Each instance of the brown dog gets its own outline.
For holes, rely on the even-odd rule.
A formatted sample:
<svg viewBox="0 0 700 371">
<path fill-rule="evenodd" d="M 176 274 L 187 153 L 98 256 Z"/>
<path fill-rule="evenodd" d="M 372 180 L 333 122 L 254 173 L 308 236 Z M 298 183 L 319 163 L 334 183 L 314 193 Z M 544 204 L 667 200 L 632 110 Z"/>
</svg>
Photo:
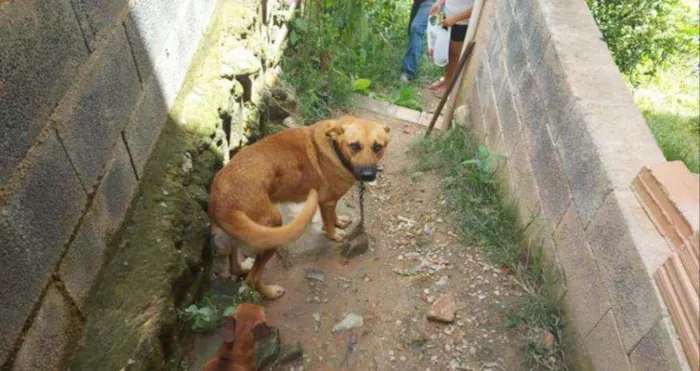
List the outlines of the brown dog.
<svg viewBox="0 0 700 371">
<path fill-rule="evenodd" d="M 255 256 L 255 261 L 248 276 L 248 283 L 268 299 L 276 299 L 285 292 L 281 287 L 264 285 L 261 281 L 263 267 L 278 249 L 300 238 L 319 205 L 326 235 L 332 240 L 341 241 L 345 236 L 345 232 L 335 229 L 347 227 L 350 223 L 349 219 L 337 217 L 335 210 L 337 201 L 349 190 L 356 181 L 373 181 L 376 177 L 378 164 L 389 142 L 389 127 L 348 116 L 344 116 L 336 120 L 325 120 L 307 127 L 289 129 L 265 138 L 254 144 L 241 150 L 227 165 L 216 174 L 211 188 L 208 211 L 211 222 L 211 232 L 217 254 L 225 256 L 224 264 L 216 269 L 218 276 L 238 275 L 245 273 L 239 261 L 240 255 Z M 300 213 L 288 224 L 282 226 L 282 217 L 275 204 L 291 202 L 298 203 L 306 200 Z"/>
<path fill-rule="evenodd" d="M 265 322 L 265 317 L 264 308 L 259 305 L 248 303 L 242 303 L 233 315 L 231 321 L 228 321 L 221 331 L 223 343 L 211 360 L 204 367 L 203 371 L 253 371 L 257 369 L 255 358 L 255 341 L 269 335 L 270 329 Z"/>
</svg>

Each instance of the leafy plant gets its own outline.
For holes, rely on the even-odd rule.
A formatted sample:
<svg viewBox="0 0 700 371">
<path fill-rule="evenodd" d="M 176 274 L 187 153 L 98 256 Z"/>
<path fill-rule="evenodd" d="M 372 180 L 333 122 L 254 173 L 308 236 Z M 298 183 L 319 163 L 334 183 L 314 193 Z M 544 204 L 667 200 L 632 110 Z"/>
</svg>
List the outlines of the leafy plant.
<svg viewBox="0 0 700 371">
<path fill-rule="evenodd" d="M 194 304 L 185 309 L 186 320 L 189 322 L 193 331 L 203 332 L 210 331 L 215 328 L 215 326 L 218 320 L 218 310 L 207 303 L 200 307 Z"/>
<path fill-rule="evenodd" d="M 680 57 L 686 55 L 694 55 L 697 63 L 698 43 L 698 21 L 688 7 L 680 0 L 586 0 L 620 71 L 628 77 L 634 86 L 638 86 L 643 76 L 654 76 L 660 68 L 676 61 Z"/>
<path fill-rule="evenodd" d="M 354 90 L 366 95 L 370 94 L 369 93 L 369 88 L 371 84 L 371 80 L 367 79 L 356 79 L 353 84 Z"/>
</svg>

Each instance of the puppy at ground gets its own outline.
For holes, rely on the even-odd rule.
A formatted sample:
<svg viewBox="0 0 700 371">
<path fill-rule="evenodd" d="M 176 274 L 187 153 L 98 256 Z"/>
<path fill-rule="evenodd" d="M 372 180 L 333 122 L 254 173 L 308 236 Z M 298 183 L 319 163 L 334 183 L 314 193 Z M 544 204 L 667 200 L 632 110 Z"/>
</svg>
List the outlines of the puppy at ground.
<svg viewBox="0 0 700 371">
<path fill-rule="evenodd" d="M 310 126 L 284 130 L 243 149 L 223 168 L 216 174 L 211 188 L 208 212 L 211 222 L 211 233 L 215 251 L 221 261 L 215 268 L 216 274 L 223 277 L 245 274 L 248 268 L 240 265 L 241 255 L 256 257 L 248 276 L 248 284 L 270 300 L 280 297 L 284 291 L 280 286 L 263 284 L 261 280 L 264 266 L 279 248 L 289 244 L 300 238 L 319 206 L 326 236 L 340 242 L 345 236 L 343 229 L 350 225 L 350 220 L 336 215 L 336 203 L 358 181 L 372 181 L 376 179 L 378 163 L 384 154 L 389 141 L 389 127 L 350 116 L 344 116 L 335 120 L 324 120 Z M 306 201 L 300 213 L 286 225 L 282 225 L 282 216 L 275 204 L 292 202 L 298 203 Z"/>
<path fill-rule="evenodd" d="M 231 320 L 222 328 L 221 333 L 223 339 L 223 343 L 211 360 L 204 367 L 203 371 L 253 371 L 257 369 L 255 357 L 255 342 L 268 336 L 270 332 L 270 328 L 266 326 L 264 309 L 262 306 L 249 303 L 243 303 L 238 307 Z"/>
</svg>

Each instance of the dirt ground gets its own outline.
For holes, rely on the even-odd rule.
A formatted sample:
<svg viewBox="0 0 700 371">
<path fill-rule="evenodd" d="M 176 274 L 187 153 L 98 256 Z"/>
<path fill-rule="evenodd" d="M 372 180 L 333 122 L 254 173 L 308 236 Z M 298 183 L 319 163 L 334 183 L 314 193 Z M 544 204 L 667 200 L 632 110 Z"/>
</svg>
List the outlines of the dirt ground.
<svg viewBox="0 0 700 371">
<path fill-rule="evenodd" d="M 442 196 L 439 176 L 430 172 L 422 173 L 415 170 L 415 160 L 408 152 L 411 142 L 424 132 L 425 128 L 356 113 L 391 125 L 392 141 L 383 162 L 383 170 L 376 184 L 368 184 L 365 196 L 365 226 L 370 239 L 370 249 L 364 255 L 348 260 L 333 252 L 320 254 L 289 265 L 276 257 L 269 265 L 264 276 L 269 283 L 283 284 L 287 292 L 279 300 L 265 303 L 269 325 L 280 328 L 280 337 L 286 345 L 300 340 L 304 350 L 303 358 L 290 364 L 278 366 L 273 370 L 516 370 L 521 368 L 522 356 L 519 336 L 503 327 L 506 321 L 503 310 L 522 293 L 512 278 L 486 263 L 476 249 L 461 244 L 449 224 L 450 212 Z M 454 293 L 456 318 L 452 324 L 436 323 L 426 319 L 431 303 L 443 293 Z M 332 333 L 332 328 L 351 313 L 362 316 L 362 326 Z M 308 269 L 322 273 L 323 281 L 306 278 Z"/>
</svg>

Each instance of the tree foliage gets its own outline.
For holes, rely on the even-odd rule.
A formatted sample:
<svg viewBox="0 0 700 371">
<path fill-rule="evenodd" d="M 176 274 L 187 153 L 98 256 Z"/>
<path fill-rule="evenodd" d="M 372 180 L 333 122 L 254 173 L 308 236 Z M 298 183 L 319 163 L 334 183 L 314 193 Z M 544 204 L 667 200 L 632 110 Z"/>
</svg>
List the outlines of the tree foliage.
<svg viewBox="0 0 700 371">
<path fill-rule="evenodd" d="M 681 58 L 693 58 L 697 67 L 698 45 L 698 19 L 681 0 L 587 0 L 588 4 L 620 71 L 629 77 L 633 84 L 637 85 L 643 76 L 654 76 L 659 69 L 670 63 L 676 63 Z"/>
</svg>

